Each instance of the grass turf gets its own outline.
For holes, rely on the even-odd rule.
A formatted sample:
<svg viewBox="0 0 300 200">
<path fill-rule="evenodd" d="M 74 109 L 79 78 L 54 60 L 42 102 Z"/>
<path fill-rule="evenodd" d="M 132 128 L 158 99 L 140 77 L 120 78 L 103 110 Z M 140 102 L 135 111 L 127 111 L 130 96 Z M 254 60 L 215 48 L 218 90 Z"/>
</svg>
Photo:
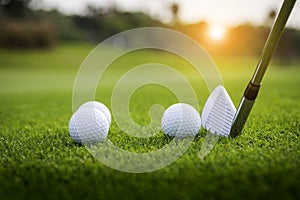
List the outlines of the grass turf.
<svg viewBox="0 0 300 200">
<path fill-rule="evenodd" d="M 208 156 L 203 160 L 198 159 L 198 153 L 205 134 L 202 130 L 186 153 L 178 160 L 169 166 L 155 172 L 140 174 L 133 174 L 116 171 L 101 164 L 83 147 L 74 144 L 68 134 L 67 125 L 72 112 L 72 86 L 78 67 L 93 46 L 69 44 L 47 51 L 37 51 L 29 52 L 0 50 L 0 193 L 0 199 L 41 199 L 52 199 L 56 198 L 71 199 L 121 198 L 125 199 L 138 198 L 206 199 L 225 198 L 247 199 L 262 198 L 285 199 L 299 199 L 300 169 L 300 112 L 300 94 L 299 90 L 300 80 L 300 68 L 295 65 L 286 67 L 278 66 L 274 63 L 270 67 L 264 80 L 259 96 L 242 135 L 235 139 L 222 138 Z M 254 70 L 256 59 L 250 58 L 216 58 L 216 62 L 224 80 L 225 85 L 235 104 L 237 105 L 243 91 Z M 139 55 L 134 55 L 121 59 L 114 66 L 119 69 L 108 71 L 106 85 L 98 90 L 96 98 L 106 103 L 109 102 L 113 82 L 125 71 L 124 64 L 129 66 L 157 59 L 163 63 L 173 65 L 186 65 L 160 53 L 146 52 Z M 132 106 L 133 119 L 141 123 L 147 123 L 149 119 L 145 112 L 154 102 L 167 106 L 177 101 L 174 96 L 158 86 L 151 86 L 137 91 Z M 120 132 L 114 123 L 109 133 L 112 140 L 126 150 L 143 150 L 159 148 L 168 141 L 161 133 L 144 145 Z M 202 107 L 209 93 L 202 92 L 203 86 L 194 85 L 200 101 Z"/>
</svg>

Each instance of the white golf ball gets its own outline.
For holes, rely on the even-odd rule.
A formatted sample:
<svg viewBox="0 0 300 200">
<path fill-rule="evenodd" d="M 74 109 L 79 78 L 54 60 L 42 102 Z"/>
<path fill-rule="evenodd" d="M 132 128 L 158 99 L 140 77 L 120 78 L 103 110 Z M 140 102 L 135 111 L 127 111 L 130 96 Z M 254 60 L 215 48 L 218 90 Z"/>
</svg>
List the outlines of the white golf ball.
<svg viewBox="0 0 300 200">
<path fill-rule="evenodd" d="M 98 142 L 102 142 L 107 137 L 109 129 L 109 124 L 106 116 L 99 110 L 92 107 L 86 107 L 84 108 L 78 109 L 72 116 L 69 122 L 68 129 L 69 129 L 69 133 L 71 137 L 75 143 L 84 144 L 93 144 Z"/>
<path fill-rule="evenodd" d="M 164 113 L 161 122 L 163 133 L 169 136 L 181 137 L 194 136 L 199 132 L 201 125 L 201 119 L 199 114 L 195 108 L 187 104 L 183 103 L 178 103 L 169 107 Z"/>
<path fill-rule="evenodd" d="M 95 101 L 90 101 L 88 102 L 87 102 L 81 105 L 78 109 L 78 110 L 83 108 L 90 107 L 97 109 L 99 109 L 106 117 L 110 126 L 111 122 L 111 114 L 108 108 L 102 103 Z"/>
</svg>

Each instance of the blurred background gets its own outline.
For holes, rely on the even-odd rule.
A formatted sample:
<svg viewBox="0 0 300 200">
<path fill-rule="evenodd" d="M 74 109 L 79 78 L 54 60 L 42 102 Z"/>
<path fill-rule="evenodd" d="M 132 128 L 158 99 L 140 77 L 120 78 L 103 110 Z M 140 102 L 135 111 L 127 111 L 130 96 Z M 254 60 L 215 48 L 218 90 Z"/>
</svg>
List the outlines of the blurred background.
<svg viewBox="0 0 300 200">
<path fill-rule="evenodd" d="M 177 30 L 186 34 L 199 42 L 211 55 L 234 56 L 258 56 L 261 51 L 269 31 L 282 1 L 276 0 L 261 1 L 257 0 L 237 1 L 232 0 L 224 1 L 213 0 L 208 2 L 203 0 L 198 1 L 168 0 L 155 0 L 151 1 L 143 0 L 93 0 L 85 1 L 31 0 L 0 0 L 0 47 L 6 49 L 51 49 L 61 44 L 72 43 L 84 43 L 97 44 L 110 36 L 129 29 L 148 26 L 165 27 Z M 286 28 L 283 37 L 275 54 L 275 58 L 286 65 L 300 57 L 300 14 L 299 3 L 297 3 Z"/>
<path fill-rule="evenodd" d="M 205 137 L 205 132 L 201 131 L 187 152 L 173 164 L 157 172 L 141 174 L 122 173 L 105 166 L 92 157 L 85 148 L 74 144 L 68 132 L 68 123 L 72 115 L 72 91 L 77 72 L 86 57 L 96 45 L 110 36 L 129 29 L 148 26 L 165 27 L 185 33 L 201 44 L 208 52 L 217 66 L 225 86 L 235 105 L 237 105 L 254 70 L 271 27 L 283 0 L 106 0 L 0 0 L 0 199 L 95 199 L 99 196 L 103 199 L 148 199 L 221 199 L 300 199 L 300 156 L 299 140 L 300 136 L 300 1 L 298 0 L 290 17 L 279 46 L 272 59 L 256 103 L 242 135 L 235 140 L 222 139 L 204 160 L 199 160 L 199 152 Z M 209 94 L 204 80 L 187 60 L 168 52 L 147 49 L 122 55 L 112 63 L 101 78 L 94 98 L 110 107 L 113 90 L 118 82 L 129 70 L 146 63 L 157 63 L 172 67 L 178 71 L 190 82 L 199 100 L 200 112 Z M 151 121 L 148 112 L 152 105 L 159 104 L 165 107 L 177 102 L 176 96 L 167 88 L 157 84 L 148 84 L 136 90 L 132 95 L 129 106 L 132 119 L 143 126 Z M 113 120 L 108 138 L 125 151 L 136 152 L 156 151 L 171 140 L 161 133 L 152 138 L 143 138 L 131 137 L 119 129 L 118 124 Z M 165 42 L 178 44 L 170 39 Z M 105 53 L 110 54 L 109 48 Z"/>
</svg>

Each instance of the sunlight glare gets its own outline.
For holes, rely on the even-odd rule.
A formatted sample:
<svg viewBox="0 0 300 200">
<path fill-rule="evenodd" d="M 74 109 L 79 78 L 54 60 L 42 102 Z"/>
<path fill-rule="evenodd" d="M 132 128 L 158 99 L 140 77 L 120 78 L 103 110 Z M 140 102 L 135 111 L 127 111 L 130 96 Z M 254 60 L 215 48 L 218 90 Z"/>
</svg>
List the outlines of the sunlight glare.
<svg viewBox="0 0 300 200">
<path fill-rule="evenodd" d="M 211 38 L 212 39 L 216 41 L 218 41 L 222 40 L 225 36 L 225 34 L 226 30 L 224 28 L 215 26 L 216 27 L 211 27 L 209 33 L 209 34 Z"/>
</svg>

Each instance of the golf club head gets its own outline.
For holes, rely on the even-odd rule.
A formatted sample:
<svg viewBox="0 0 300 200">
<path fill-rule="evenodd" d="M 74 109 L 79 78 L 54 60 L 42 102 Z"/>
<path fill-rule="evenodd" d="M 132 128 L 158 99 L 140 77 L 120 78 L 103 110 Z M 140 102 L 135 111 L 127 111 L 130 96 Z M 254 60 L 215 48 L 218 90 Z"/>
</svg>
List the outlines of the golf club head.
<svg viewBox="0 0 300 200">
<path fill-rule="evenodd" d="M 228 137 L 230 133 L 230 131 L 232 124 L 236 111 L 236 109 L 230 97 L 225 89 L 222 85 L 218 85 L 220 86 L 216 87 L 207 100 L 202 111 L 202 124 L 203 128 L 209 132 L 211 134 L 215 134 L 215 135 Z"/>
</svg>

